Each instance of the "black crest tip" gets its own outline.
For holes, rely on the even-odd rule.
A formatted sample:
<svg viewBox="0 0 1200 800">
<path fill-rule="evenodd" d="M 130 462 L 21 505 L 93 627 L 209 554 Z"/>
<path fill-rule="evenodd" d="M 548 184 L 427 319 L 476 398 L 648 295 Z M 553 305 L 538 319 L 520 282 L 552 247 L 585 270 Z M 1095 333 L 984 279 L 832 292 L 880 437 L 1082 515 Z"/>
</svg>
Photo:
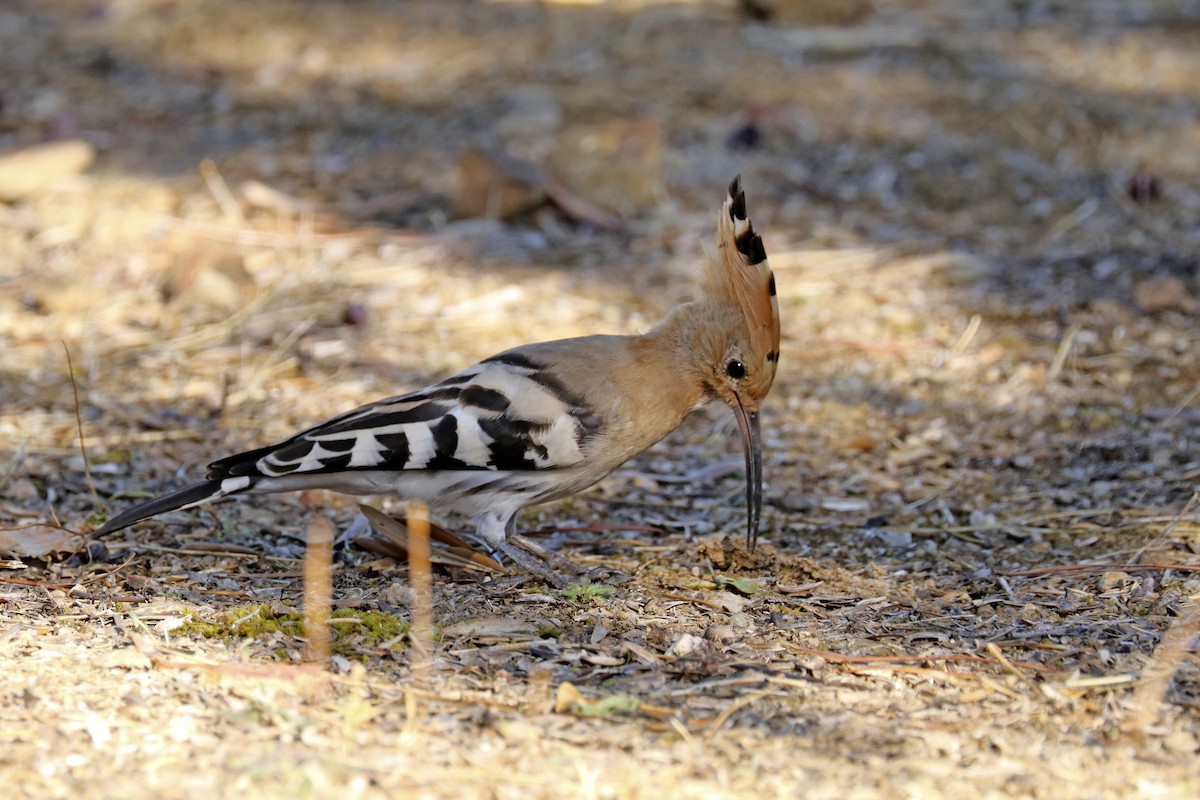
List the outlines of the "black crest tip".
<svg viewBox="0 0 1200 800">
<path fill-rule="evenodd" d="M 736 248 L 747 260 L 752 265 L 756 265 L 765 261 L 767 257 L 761 237 L 750 227 L 734 240 Z"/>
<path fill-rule="evenodd" d="M 737 175 L 732 181 L 729 186 L 729 196 L 731 200 L 730 211 L 731 219 L 738 220 L 745 220 L 747 216 L 746 204 L 744 191 L 741 186 L 741 176 Z"/>
</svg>

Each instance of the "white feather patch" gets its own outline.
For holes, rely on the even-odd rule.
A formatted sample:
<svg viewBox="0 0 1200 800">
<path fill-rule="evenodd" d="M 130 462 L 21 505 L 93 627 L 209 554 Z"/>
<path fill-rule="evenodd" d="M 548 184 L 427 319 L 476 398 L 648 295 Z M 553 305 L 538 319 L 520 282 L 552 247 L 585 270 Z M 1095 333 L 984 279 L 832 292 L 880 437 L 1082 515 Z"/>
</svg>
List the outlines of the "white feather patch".
<svg viewBox="0 0 1200 800">
<path fill-rule="evenodd" d="M 424 423 L 411 423 L 399 426 L 407 437 L 409 446 L 409 457 L 404 466 L 405 469 L 423 469 L 436 454 L 436 449 L 431 429 Z"/>
<path fill-rule="evenodd" d="M 225 479 L 221 481 L 220 489 L 223 494 L 231 494 L 242 490 L 248 487 L 251 482 L 250 476 L 240 476 Z"/>
<path fill-rule="evenodd" d="M 546 449 L 546 457 L 540 457 L 530 449 L 525 456 L 531 459 L 541 468 L 549 468 L 572 465 L 580 461 L 583 457 L 579 448 L 577 424 L 573 417 L 563 414 L 553 420 L 549 428 L 539 440 L 534 440 Z"/>
<path fill-rule="evenodd" d="M 485 467 L 491 457 L 491 452 L 487 446 L 486 437 L 480 426 L 473 409 L 456 408 L 450 413 L 457 419 L 457 444 L 454 457 L 472 466 Z"/>
<path fill-rule="evenodd" d="M 359 431 L 355 438 L 355 443 L 351 450 L 351 459 L 348 467 L 355 468 L 368 467 L 376 465 L 381 461 L 382 446 L 376 438 L 373 431 Z"/>
</svg>

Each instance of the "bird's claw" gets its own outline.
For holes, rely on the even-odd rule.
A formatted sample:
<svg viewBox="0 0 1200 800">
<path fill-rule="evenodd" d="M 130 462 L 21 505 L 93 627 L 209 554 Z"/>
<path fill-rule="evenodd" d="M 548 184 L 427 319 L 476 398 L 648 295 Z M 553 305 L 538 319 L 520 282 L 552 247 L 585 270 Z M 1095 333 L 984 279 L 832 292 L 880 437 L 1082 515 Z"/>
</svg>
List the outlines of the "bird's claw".
<svg viewBox="0 0 1200 800">
<path fill-rule="evenodd" d="M 564 589 L 574 581 L 550 564 L 557 566 L 564 564 L 571 565 L 567 571 L 574 575 L 578 574 L 579 568 L 566 558 L 536 545 L 531 549 L 525 546 L 533 543 L 518 537 L 513 537 L 514 541 L 500 544 L 499 550 L 527 572 L 557 589 Z M 553 558 L 545 558 L 543 554 L 551 554 Z"/>
</svg>

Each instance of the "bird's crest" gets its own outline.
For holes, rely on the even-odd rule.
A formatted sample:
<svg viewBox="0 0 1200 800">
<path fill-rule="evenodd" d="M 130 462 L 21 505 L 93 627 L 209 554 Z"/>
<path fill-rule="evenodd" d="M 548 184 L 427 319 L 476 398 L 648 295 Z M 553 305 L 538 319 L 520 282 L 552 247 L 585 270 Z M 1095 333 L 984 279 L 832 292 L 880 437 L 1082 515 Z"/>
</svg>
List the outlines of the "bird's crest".
<svg viewBox="0 0 1200 800">
<path fill-rule="evenodd" d="M 756 359 L 761 359 L 755 371 L 761 377 L 762 395 L 771 386 L 778 365 L 780 340 L 780 323 L 774 276 L 769 266 L 761 237 L 755 232 L 747 214 L 745 195 L 738 176 L 731 183 L 718 220 L 718 255 L 708 258 L 702 274 L 702 286 L 708 298 L 729 302 L 742 311 L 749 332 L 751 349 Z"/>
</svg>

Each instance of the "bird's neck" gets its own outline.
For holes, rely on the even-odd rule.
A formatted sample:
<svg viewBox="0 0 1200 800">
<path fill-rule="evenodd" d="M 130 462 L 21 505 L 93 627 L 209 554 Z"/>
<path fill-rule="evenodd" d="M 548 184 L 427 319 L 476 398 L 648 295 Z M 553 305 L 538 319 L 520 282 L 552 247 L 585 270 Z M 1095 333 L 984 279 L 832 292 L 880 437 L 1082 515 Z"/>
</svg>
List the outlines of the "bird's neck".
<svg viewBox="0 0 1200 800">
<path fill-rule="evenodd" d="M 705 365 L 712 359 L 705 351 L 711 348 L 707 328 L 711 310 L 701 303 L 694 302 L 677 306 L 658 325 L 636 338 L 634 347 L 639 351 L 640 360 L 658 393 L 674 407 L 681 409 L 680 417 L 710 398 L 705 385 Z"/>
</svg>

